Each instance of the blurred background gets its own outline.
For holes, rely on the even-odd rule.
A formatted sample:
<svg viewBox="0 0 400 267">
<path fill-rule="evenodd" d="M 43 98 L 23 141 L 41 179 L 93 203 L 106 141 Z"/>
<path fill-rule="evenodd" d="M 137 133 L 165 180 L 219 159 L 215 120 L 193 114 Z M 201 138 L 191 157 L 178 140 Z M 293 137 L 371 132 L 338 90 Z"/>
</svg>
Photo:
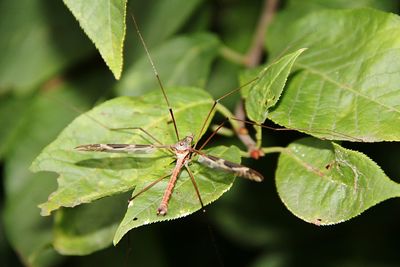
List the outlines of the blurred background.
<svg viewBox="0 0 400 267">
<path fill-rule="evenodd" d="M 257 161 L 246 160 L 245 164 L 264 171 L 265 182 L 258 184 L 237 179 L 232 189 L 216 202 L 206 207 L 206 213 L 199 212 L 182 219 L 140 227 L 132 231 L 114 248 L 109 241 L 104 241 L 89 255 L 73 256 L 63 250 L 64 238 L 70 233 L 96 236 L 102 227 L 118 222 L 123 215 L 128 195 L 107 198 L 75 209 L 57 212 L 54 217 L 41 217 L 37 205 L 45 201 L 50 193 L 56 189 L 56 173 L 31 173 L 28 169 L 32 161 L 47 144 L 54 140 L 60 131 L 82 112 L 107 99 L 120 95 L 139 95 L 159 87 L 135 33 L 132 21 L 127 19 L 127 33 L 124 50 L 124 67 L 121 79 L 116 81 L 96 49 L 62 1 L 38 0 L 1 0 L 0 5 L 0 158 L 1 179 L 0 204 L 2 217 L 0 231 L 0 258 L 2 266 L 149 266 L 242 266 L 261 267 L 308 266 L 400 266 L 398 235 L 400 199 L 386 201 L 368 210 L 360 216 L 339 225 L 320 227 L 303 222 L 288 211 L 277 195 L 274 180 L 277 156 L 269 155 Z M 206 42 L 218 39 L 224 47 L 243 55 L 249 50 L 265 1 L 257 0 L 222 0 L 152 1 L 128 1 L 128 16 L 134 12 L 142 33 L 159 69 L 160 75 L 167 86 L 186 83 L 205 88 L 216 98 L 237 87 L 239 74 L 246 67 L 233 62 L 216 51 L 203 58 L 190 61 L 192 67 L 184 69 L 177 79 L 169 79 L 169 73 L 179 61 L 179 55 L 167 55 L 162 49 L 207 32 Z M 311 12 L 327 8 L 346 8 L 369 7 L 395 13 L 399 12 L 400 2 L 393 0 L 323 0 L 286 1 L 280 0 L 272 22 L 284 18 L 288 24 Z M 399 178 L 400 170 L 399 157 L 400 145 L 395 143 L 377 143 L 373 144 L 345 143 L 345 147 L 364 152 L 380 165 L 387 175 L 393 179 Z M 293 132 L 278 132 L 264 131 L 264 146 L 284 146 L 303 135 Z M 217 137 L 213 143 L 242 145 L 234 138 Z M 121 202 L 121 209 L 104 213 L 107 202 Z M 235 95 L 222 102 L 232 110 L 240 97 Z M 68 226 L 62 219 L 69 215 Z M 268 60 L 268 51 L 260 59 Z M 189 43 L 187 49 L 197 45 Z"/>
</svg>

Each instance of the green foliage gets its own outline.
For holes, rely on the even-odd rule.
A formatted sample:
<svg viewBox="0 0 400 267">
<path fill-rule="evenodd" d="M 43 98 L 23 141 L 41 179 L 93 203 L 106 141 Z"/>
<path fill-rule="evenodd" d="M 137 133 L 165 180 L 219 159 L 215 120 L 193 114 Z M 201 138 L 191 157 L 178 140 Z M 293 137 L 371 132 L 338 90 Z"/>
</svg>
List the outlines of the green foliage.
<svg viewBox="0 0 400 267">
<path fill-rule="evenodd" d="M 3 40 L 0 44 L 1 57 L 0 58 L 0 94 L 10 91 L 21 93 L 32 91 L 45 81 L 58 75 L 61 71 L 91 54 L 94 50 L 86 39 L 83 33 L 77 28 L 72 26 L 74 23 L 73 19 L 60 1 L 51 1 L 45 5 L 39 0 L 25 0 L 16 2 L 12 0 L 5 0 L 0 2 L 0 10 L 4 11 L 0 17 L 0 34 Z"/>
<path fill-rule="evenodd" d="M 267 66 L 260 72 L 258 80 L 253 83 L 244 95 L 246 98 L 246 113 L 251 120 L 258 123 L 263 123 L 266 119 L 269 111 L 278 101 L 282 93 L 291 70 L 294 63 L 297 58 L 305 49 L 300 49 L 295 52 L 284 56 L 272 64 Z M 245 78 L 249 77 L 248 73 Z"/>
<path fill-rule="evenodd" d="M 201 88 L 205 86 L 207 76 L 210 70 L 210 65 L 217 55 L 219 46 L 219 42 L 217 38 L 210 34 L 197 34 L 190 36 L 181 36 L 164 43 L 161 47 L 154 49 L 151 55 L 155 62 L 157 62 L 157 70 L 161 77 L 165 77 L 163 81 L 164 86 L 168 87 L 173 86 L 197 86 Z M 159 85 L 155 79 L 152 68 L 146 55 L 143 55 L 136 63 L 127 70 L 124 76 L 118 84 L 116 89 L 119 95 L 141 95 L 150 90 L 158 89 Z M 191 70 L 191 66 L 196 66 L 196 71 Z"/>
<path fill-rule="evenodd" d="M 280 156 L 276 173 L 277 188 L 281 198 L 289 210 L 304 220 L 319 225 L 328 225 L 342 222 L 358 215 L 365 210 L 382 201 L 400 195 L 400 185 L 390 180 L 383 172 L 378 165 L 362 153 L 346 149 L 335 143 L 308 138 L 292 142 Z"/>
<path fill-rule="evenodd" d="M 108 66 L 113 73 L 116 79 L 119 79 L 121 75 L 123 62 L 123 44 L 125 36 L 125 30 L 126 26 L 125 21 L 127 0 L 104 0 L 98 1 L 96 0 L 88 1 L 64 0 L 64 2 L 79 22 L 79 24 L 96 46 Z"/>
<path fill-rule="evenodd" d="M 167 151 L 160 150 L 153 154 L 136 156 L 121 154 L 106 155 L 94 152 L 84 153 L 74 150 L 78 145 L 96 143 L 150 144 L 154 141 L 139 131 L 130 130 L 112 131 L 103 125 L 107 125 L 111 128 L 140 127 L 149 132 L 163 144 L 172 144 L 176 142 L 173 127 L 169 122 L 170 118 L 167 107 L 161 93 L 157 90 L 142 97 L 131 98 L 127 97 L 116 98 L 98 106 L 88 113 L 80 116 L 62 132 L 56 140 L 47 147 L 43 151 L 32 164 L 32 171 L 52 171 L 61 173 L 58 190 L 51 195 L 46 203 L 41 204 L 42 215 L 46 215 L 62 206 L 71 207 L 107 196 L 127 191 L 137 187 L 139 183 L 145 185 L 169 171 L 170 165 L 174 160 Z M 212 104 L 211 98 L 202 90 L 191 88 L 172 88 L 167 92 L 175 111 L 179 132 L 186 135 L 199 132 L 203 122 Z"/>
<path fill-rule="evenodd" d="M 400 115 L 399 106 L 400 100 L 399 79 L 400 66 L 399 39 L 400 19 L 395 15 L 368 9 L 342 11 L 324 11 L 309 15 L 274 35 L 269 35 L 267 45 L 273 58 L 279 55 L 282 51 L 295 50 L 301 47 L 309 47 L 308 51 L 294 64 L 298 71 L 284 93 L 277 106 L 269 114 L 269 118 L 275 122 L 286 127 L 298 129 L 318 137 L 336 140 L 346 140 L 370 142 L 383 141 L 400 141 Z M 279 36 L 280 43 L 276 42 Z"/>
<path fill-rule="evenodd" d="M 169 266 L 186 266 L 193 261 L 193 251 L 202 251 L 204 256 L 195 259 L 195 266 L 215 266 L 213 245 L 205 242 L 205 220 L 223 241 L 211 241 L 221 250 L 224 265 L 283 266 L 311 264 L 309 259 L 344 266 L 381 266 L 385 263 L 397 265 L 396 242 L 393 233 L 396 229 L 395 201 L 370 209 L 377 204 L 399 195 L 400 185 L 391 179 L 399 177 L 400 91 L 399 16 L 384 11 L 396 11 L 396 1 L 385 0 L 329 1 L 313 0 L 299 1 L 291 0 L 280 6 L 268 29 L 264 42 L 265 62 L 253 69 L 245 69 L 246 57 L 261 10 L 260 2 L 183 0 L 161 1 L 130 1 L 122 0 L 43 2 L 37 0 L 19 2 L 7 0 L 1 2 L 0 31 L 5 41 L 0 43 L 2 54 L 0 61 L 0 154 L 3 168 L 4 200 L 2 204 L 2 226 L 6 239 L 0 237 L 0 253 L 14 259 L 4 265 L 16 265 L 11 247 L 26 266 L 59 266 L 67 255 L 94 255 L 69 259 L 68 266 L 89 266 L 96 262 L 101 266 L 126 265 L 134 258 L 136 265 Z M 241 89 L 247 119 L 257 122 L 255 146 L 266 153 L 265 158 L 242 163 L 262 173 L 267 178 L 260 184 L 234 179 L 233 175 L 199 165 L 196 154 L 188 166 L 193 173 L 207 212 L 194 214 L 201 206 L 187 171 L 183 168 L 171 198 L 167 216 L 157 216 L 156 212 L 168 182 L 168 176 L 134 199 L 128 207 L 127 200 L 157 179 L 171 173 L 176 159 L 167 149 L 158 149 L 152 154 L 86 152 L 75 150 L 76 146 L 95 143 L 148 144 L 156 142 L 142 131 L 132 129 L 114 130 L 110 128 L 141 127 L 156 137 L 162 144 L 169 145 L 177 142 L 168 107 L 154 73 L 133 26 L 132 12 L 136 18 L 175 115 L 180 137 L 194 133 L 196 141 L 214 100 L 242 84 L 250 84 Z M 250 155 L 236 137 L 215 136 L 202 152 L 235 162 Z M 236 93 L 219 102 L 217 111 L 230 118 L 240 96 Z M 261 123 L 272 123 L 302 132 L 288 136 L 283 132 L 260 132 Z M 339 247 L 349 252 L 357 248 L 357 257 L 344 258 L 335 250 Z M 205 128 L 214 123 L 220 124 L 221 115 L 212 112 Z M 315 230 L 315 225 L 329 225 L 344 222 L 341 226 Z M 380 248 L 370 247 L 373 239 L 379 240 Z M 231 126 L 237 131 L 240 123 L 231 120 Z M 321 240 L 331 240 L 325 246 L 316 246 Z M 118 247 L 99 252 L 115 243 Z M 368 213 L 348 222 L 368 209 Z M 279 152 L 277 159 L 269 154 Z M 189 235 L 191 246 L 185 245 Z M 304 133 L 315 137 L 303 138 Z M 174 219 L 171 223 L 157 223 Z M 95 107 L 84 113 L 95 102 Z"/>
<path fill-rule="evenodd" d="M 111 131 L 103 126 L 106 124 L 112 128 L 135 127 L 141 127 L 152 135 L 163 144 L 172 144 L 176 142 L 173 127 L 169 122 L 168 108 L 164 102 L 161 92 L 157 91 L 141 97 L 132 98 L 122 97 L 111 100 L 80 116 L 63 131 L 55 141 L 45 148 L 32 164 L 32 171 L 52 171 L 60 173 L 57 191 L 51 194 L 47 202 L 40 205 L 43 215 L 49 215 L 52 211 L 62 207 L 72 207 L 108 196 L 132 190 L 139 191 L 156 179 L 171 172 L 171 165 L 174 160 L 168 152 L 162 150 L 150 155 L 136 155 L 115 154 L 111 156 L 95 152 L 85 153 L 74 150 L 76 146 L 95 142 L 107 143 L 147 144 L 155 142 L 139 131 L 129 130 Z M 161 182 L 136 198 L 132 207 L 128 209 L 124 219 L 118 229 L 114 240 L 116 244 L 124 234 L 132 228 L 158 221 L 182 217 L 201 208 L 189 177 L 187 173 L 182 173 L 174 191 L 175 196 L 170 202 L 170 210 L 166 216 L 162 217 L 156 215 L 157 208 L 160 203 L 168 179 Z M 212 105 L 212 100 L 203 90 L 192 88 L 171 88 L 168 92 L 169 99 L 174 108 L 179 132 L 188 135 L 192 133 L 199 133 L 203 123 Z M 198 166 L 198 163 L 193 163 L 192 170 L 197 179 L 198 186 L 205 204 L 211 203 L 230 188 L 234 177 L 207 168 Z M 228 149 L 218 149 L 209 153 L 232 161 L 238 161 L 239 150 Z M 96 134 L 87 135 L 88 131 Z M 131 123 L 134 117 L 136 122 Z"/>
<path fill-rule="evenodd" d="M 33 266 L 51 266 L 61 259 L 51 246 L 53 241 L 52 222 L 50 218 L 43 219 L 38 213 L 37 204 L 45 200 L 49 194 L 56 187 L 55 176 L 51 173 L 40 173 L 34 174 L 28 171 L 29 166 L 38 153 L 50 140 L 54 139 L 58 132 L 75 116 L 75 112 L 57 103 L 53 99 L 63 99 L 78 106 L 84 104 L 80 95 L 72 91 L 70 87 L 65 86 L 49 92 L 43 92 L 34 97 L 29 104 L 23 98 L 21 103 L 27 104 L 23 110 L 23 114 L 21 121 L 10 146 L 12 150 L 7 153 L 4 182 L 7 196 L 3 211 L 5 228 L 10 241 L 20 254 L 26 265 Z M 48 117 L 49 109 L 53 113 Z"/>
</svg>

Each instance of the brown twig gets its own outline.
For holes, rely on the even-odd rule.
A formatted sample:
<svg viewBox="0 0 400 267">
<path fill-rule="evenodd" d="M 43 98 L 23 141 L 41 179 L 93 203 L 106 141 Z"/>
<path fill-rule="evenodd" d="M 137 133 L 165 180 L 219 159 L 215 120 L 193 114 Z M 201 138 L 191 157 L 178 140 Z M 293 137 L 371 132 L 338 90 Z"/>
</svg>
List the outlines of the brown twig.
<svg viewBox="0 0 400 267">
<path fill-rule="evenodd" d="M 258 25 L 253 38 L 252 44 L 246 55 L 244 59 L 244 63 L 248 68 L 254 67 L 260 64 L 262 57 L 263 51 L 263 47 L 265 40 L 265 36 L 267 29 L 271 22 L 273 18 L 277 8 L 279 0 L 265 0 L 263 10 L 261 16 L 259 20 Z M 257 143 L 252 139 L 247 130 L 244 123 L 242 123 L 240 129 L 235 132 L 239 138 L 247 148 L 249 153 L 251 157 L 257 159 L 265 154 L 257 147 Z M 242 99 L 237 105 L 235 111 L 235 116 L 243 120 L 245 119 L 245 114 L 244 107 Z"/>
<path fill-rule="evenodd" d="M 249 134 L 244 122 L 245 120 L 245 114 L 243 105 L 243 101 L 239 101 L 235 109 L 235 117 L 239 119 L 238 123 L 240 127 L 239 128 L 235 128 L 236 134 L 238 137 L 246 147 L 251 158 L 257 159 L 263 156 L 265 156 L 264 155 L 263 151 L 258 148 L 256 143 L 251 137 Z"/>
<path fill-rule="evenodd" d="M 245 58 L 245 62 L 246 66 L 250 67 L 254 67 L 258 65 L 261 61 L 263 50 L 263 45 L 265 41 L 265 35 L 270 24 L 276 12 L 279 0 L 265 0 L 263 10 L 260 18 L 258 24 L 256 31 L 253 37 L 252 44 Z"/>
</svg>

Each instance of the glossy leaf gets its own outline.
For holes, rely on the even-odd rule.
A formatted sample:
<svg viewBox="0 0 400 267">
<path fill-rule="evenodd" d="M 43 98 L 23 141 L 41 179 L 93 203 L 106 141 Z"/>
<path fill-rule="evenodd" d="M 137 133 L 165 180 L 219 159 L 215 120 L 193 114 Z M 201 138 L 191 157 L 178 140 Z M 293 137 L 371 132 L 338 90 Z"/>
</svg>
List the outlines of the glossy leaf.
<svg viewBox="0 0 400 267">
<path fill-rule="evenodd" d="M 141 132 L 130 130 L 110 131 L 105 125 L 112 128 L 129 127 L 141 127 L 149 132 L 163 144 L 171 144 L 177 142 L 170 120 L 168 110 L 161 93 L 157 90 L 144 96 L 135 98 L 121 97 L 108 101 L 89 112 L 80 116 L 64 130 L 56 140 L 41 152 L 32 165 L 32 170 L 37 171 L 42 170 L 58 172 L 60 175 L 58 179 L 59 189 L 50 195 L 48 201 L 40 205 L 43 215 L 49 215 L 51 211 L 58 209 L 62 206 L 71 207 L 96 200 L 100 198 L 143 187 L 160 177 L 170 173 L 174 159 L 168 151 L 161 149 L 154 154 L 146 155 L 139 155 L 115 153 L 110 154 L 97 152 L 84 152 L 73 150 L 75 146 L 91 143 L 115 143 L 148 144 L 152 142 L 151 138 Z M 167 93 L 173 109 L 181 136 L 199 132 L 204 120 L 210 109 L 213 102 L 209 95 L 200 89 L 190 88 L 173 88 Z M 185 174 L 181 174 L 183 184 L 178 184 L 174 194 L 175 199 L 186 198 L 186 202 L 178 208 L 176 201 L 171 200 L 169 212 L 166 217 L 156 217 L 155 203 L 147 194 L 143 194 L 136 198 L 134 207 L 144 208 L 137 222 L 142 224 L 146 224 L 152 221 L 176 218 L 189 214 L 200 208 L 198 201 L 190 200 L 188 196 L 196 197 L 193 187 L 189 187 Z M 198 167 L 196 162 L 193 166 L 194 175 L 199 176 L 199 188 L 203 191 L 205 203 L 209 203 L 217 198 L 230 187 L 234 176 L 206 168 Z M 239 150 L 235 148 L 214 151 L 217 155 L 222 154 L 229 160 L 238 161 L 239 157 Z M 118 241 L 126 231 L 133 227 L 123 222 L 122 230 L 113 242 Z M 164 181 L 160 182 L 157 188 L 157 202 L 162 195 Z M 206 176 L 208 180 L 203 183 Z"/>
<path fill-rule="evenodd" d="M 180 176 L 175 187 L 172 197 L 169 203 L 169 210 L 166 216 L 157 216 L 157 210 L 168 182 L 169 177 L 163 180 L 143 194 L 143 196 L 137 198 L 132 202 L 132 206 L 128 207 L 127 212 L 116 233 L 114 239 L 114 244 L 117 244 L 120 240 L 130 229 L 156 222 L 169 220 L 184 217 L 202 208 L 193 185 L 187 172 L 183 171 Z M 221 171 L 210 169 L 194 161 L 190 168 L 195 178 L 204 206 L 216 200 L 225 192 L 230 189 L 234 180 L 234 176 Z M 217 156 L 235 162 L 240 162 L 239 150 L 235 147 L 217 147 L 208 151 L 207 154 Z M 140 191 L 140 189 L 149 184 L 153 180 L 143 179 L 147 181 L 136 188 L 135 191 Z M 171 171 L 172 166 L 165 172 L 167 173 Z"/>
<path fill-rule="evenodd" d="M 51 194 L 47 202 L 41 205 L 42 215 L 46 215 L 62 206 L 71 207 L 107 196 L 131 190 L 145 177 L 150 180 L 157 178 L 165 172 L 174 160 L 167 151 L 161 149 L 152 155 L 112 154 L 93 152 L 81 152 L 73 149 L 78 145 L 94 143 L 115 143 L 148 144 L 154 141 L 135 130 L 111 131 L 104 126 L 113 128 L 130 127 L 141 127 L 148 131 L 161 142 L 165 144 L 174 144 L 176 140 L 167 107 L 161 93 L 157 91 L 137 98 L 121 97 L 108 101 L 89 112 L 80 116 L 63 131 L 55 141 L 45 148 L 32 164 L 32 171 L 46 170 L 60 173 L 58 190 Z M 212 100 L 206 93 L 199 89 L 187 88 L 172 88 L 168 93 L 170 102 L 173 107 L 179 130 L 182 136 L 199 132 L 202 123 L 212 104 Z"/>
<path fill-rule="evenodd" d="M 303 48 L 284 56 L 275 62 L 267 66 L 257 75 L 260 79 L 249 85 L 249 92 L 245 93 L 246 97 L 246 111 L 249 118 L 258 123 L 263 123 L 266 119 L 270 109 L 272 107 L 277 103 L 281 95 L 293 65 L 298 56 L 306 49 Z"/>
<path fill-rule="evenodd" d="M 390 12 L 395 12 L 397 9 L 396 3 L 391 0 L 358 0 L 354 1 L 338 0 L 323 1 L 319 0 L 305 0 L 301 1 L 293 0 L 288 0 L 284 9 L 277 13 L 268 29 L 267 42 L 267 50 L 273 42 L 283 47 L 287 47 L 287 43 L 282 42 L 281 38 L 275 39 L 270 39 L 273 37 L 280 37 L 281 32 L 285 30 L 288 26 L 288 24 L 294 24 L 299 20 L 311 13 L 326 9 L 350 9 L 367 7 L 384 10 Z"/>
<path fill-rule="evenodd" d="M 211 68 L 211 64 L 218 52 L 219 42 L 214 35 L 202 33 L 189 36 L 183 36 L 175 38 L 165 43 L 161 46 L 151 51 L 151 54 L 163 83 L 164 87 L 181 86 L 193 86 L 204 87 Z M 143 55 L 141 59 L 135 63 L 132 67 L 127 70 L 117 87 L 118 94 L 123 95 L 140 95 L 152 89 L 159 88 L 153 69 L 146 55 Z"/>
<path fill-rule="evenodd" d="M 64 0 L 64 2 L 79 22 L 82 28 L 95 45 L 106 63 L 114 75 L 116 79 L 119 79 L 121 75 L 123 62 L 123 42 L 124 42 L 126 26 L 125 21 L 127 0 Z"/>
<path fill-rule="evenodd" d="M 358 215 L 367 209 L 387 199 L 400 196 L 400 185 L 390 180 L 375 162 L 362 153 L 344 148 L 335 143 L 309 138 L 304 138 L 289 145 L 286 152 L 282 153 L 279 159 L 276 175 L 276 180 L 278 192 L 282 200 L 290 211 L 303 220 L 319 225 L 326 225 L 333 224 L 348 220 Z"/>
<path fill-rule="evenodd" d="M 309 47 L 307 53 L 298 60 L 294 66 L 298 72 L 285 90 L 277 106 L 273 108 L 269 114 L 269 118 L 278 124 L 297 129 L 325 139 L 345 140 L 371 142 L 400 140 L 400 91 L 398 85 L 400 81 L 400 45 L 399 38 L 400 20 L 398 16 L 368 9 L 332 11 L 325 11 L 312 14 L 291 25 L 277 35 L 268 37 L 268 46 L 273 58 L 285 50 L 295 50 L 301 47 Z M 272 40 L 280 37 L 280 43 Z"/>
</svg>

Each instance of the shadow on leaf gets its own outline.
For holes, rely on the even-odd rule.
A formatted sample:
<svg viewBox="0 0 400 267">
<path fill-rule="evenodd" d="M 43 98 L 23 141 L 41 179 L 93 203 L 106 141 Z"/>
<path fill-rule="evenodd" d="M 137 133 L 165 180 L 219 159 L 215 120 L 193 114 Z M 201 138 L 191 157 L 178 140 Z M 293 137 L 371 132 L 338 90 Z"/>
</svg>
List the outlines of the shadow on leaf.
<svg viewBox="0 0 400 267">
<path fill-rule="evenodd" d="M 79 161 L 74 164 L 81 167 L 91 168 L 106 169 L 118 170 L 127 169 L 141 169 L 148 168 L 156 164 L 156 161 L 166 156 L 155 157 L 150 158 L 138 157 L 127 157 L 111 158 L 107 157 L 103 158 L 89 159 Z"/>
</svg>

